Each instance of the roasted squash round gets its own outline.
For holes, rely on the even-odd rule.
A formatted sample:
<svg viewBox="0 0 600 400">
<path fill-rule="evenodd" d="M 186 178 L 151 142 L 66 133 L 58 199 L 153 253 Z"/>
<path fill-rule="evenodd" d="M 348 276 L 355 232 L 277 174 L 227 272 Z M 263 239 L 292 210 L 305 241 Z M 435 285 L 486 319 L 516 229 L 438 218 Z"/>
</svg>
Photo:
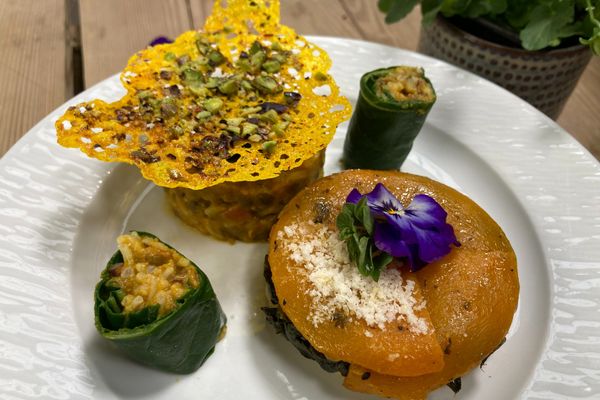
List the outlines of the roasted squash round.
<svg viewBox="0 0 600 400">
<path fill-rule="evenodd" d="M 344 383 L 351 390 L 407 400 L 424 399 L 429 392 L 465 374 L 496 349 L 505 338 L 517 306 L 519 291 L 516 257 L 506 236 L 493 219 L 473 201 L 451 188 L 428 178 L 404 173 L 387 171 L 350 170 L 320 179 L 297 195 L 282 211 L 270 234 L 269 260 L 274 288 L 281 308 L 287 317 L 314 348 L 331 360 L 342 360 L 351 364 Z M 327 296 L 315 296 L 315 282 L 307 272 L 324 257 L 323 253 L 331 250 L 327 243 L 336 240 L 333 235 L 337 236 L 336 218 L 351 190 L 355 188 L 364 193 L 371 191 L 377 183 L 382 183 L 406 206 L 416 194 L 426 194 L 435 199 L 448 213 L 447 221 L 453 228 L 460 245 L 441 259 L 414 273 L 400 268 L 405 285 L 412 281 L 413 312 L 415 317 L 421 318 L 429 329 L 415 330 L 404 317 L 375 327 L 350 308 L 335 310 L 319 319 L 314 316 L 320 302 L 327 302 Z M 311 252 L 322 258 L 306 257 Z"/>
</svg>

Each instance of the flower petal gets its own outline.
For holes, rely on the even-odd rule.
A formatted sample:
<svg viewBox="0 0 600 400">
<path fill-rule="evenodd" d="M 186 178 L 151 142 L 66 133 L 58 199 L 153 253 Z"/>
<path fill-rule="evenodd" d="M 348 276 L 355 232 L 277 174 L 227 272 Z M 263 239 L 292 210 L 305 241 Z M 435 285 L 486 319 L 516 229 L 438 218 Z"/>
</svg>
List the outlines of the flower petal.
<svg viewBox="0 0 600 400">
<path fill-rule="evenodd" d="M 353 189 L 347 197 L 346 200 L 347 203 L 357 204 L 363 196 L 357 189 Z"/>
<path fill-rule="evenodd" d="M 451 251 L 451 245 L 460 246 L 454 233 L 452 226 L 446 223 L 447 213 L 432 197 L 424 194 L 419 194 L 414 197 L 409 206 L 405 210 L 397 198 L 383 185 L 383 184 L 377 183 L 372 192 L 362 195 L 356 188 L 347 196 L 347 202 L 356 203 L 362 198 L 366 197 L 368 207 L 374 218 L 373 240 L 376 248 L 395 257 L 406 259 L 410 271 L 417 271 L 426 265 L 443 257 Z"/>
<path fill-rule="evenodd" d="M 429 227 L 435 227 L 445 223 L 447 215 L 446 211 L 431 197 L 423 194 L 418 194 L 413 199 L 405 211 L 407 218 L 409 218 L 417 225 L 424 228 Z"/>
<path fill-rule="evenodd" d="M 446 224 L 437 231 L 420 229 L 415 227 L 414 231 L 417 239 L 418 255 L 419 259 L 426 263 L 430 263 L 443 257 L 451 251 L 450 245 L 456 241 L 452 227 Z"/>
<path fill-rule="evenodd" d="M 382 184 L 378 182 L 372 192 L 366 194 L 368 205 L 375 217 L 383 217 L 391 211 L 400 211 L 404 209 L 402 205 L 396 197 Z"/>
<path fill-rule="evenodd" d="M 387 253 L 395 257 L 406 257 L 411 258 L 411 252 L 403 240 L 398 240 L 398 232 L 391 225 L 379 223 L 375 225 L 373 237 L 375 245 L 378 249 Z"/>
<path fill-rule="evenodd" d="M 155 38 L 149 43 L 149 46 L 155 46 L 161 44 L 165 44 L 172 43 L 173 41 L 173 40 L 165 36 L 159 36 Z"/>
</svg>

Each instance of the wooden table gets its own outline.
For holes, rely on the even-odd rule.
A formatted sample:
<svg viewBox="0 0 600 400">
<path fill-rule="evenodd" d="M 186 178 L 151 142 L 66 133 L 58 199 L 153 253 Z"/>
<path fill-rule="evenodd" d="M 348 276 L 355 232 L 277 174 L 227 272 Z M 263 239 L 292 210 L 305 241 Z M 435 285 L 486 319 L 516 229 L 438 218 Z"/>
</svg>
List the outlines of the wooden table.
<svg viewBox="0 0 600 400">
<path fill-rule="evenodd" d="M 186 30 L 201 27 L 213 1 L 204 0 L 0 0 L 0 89 L 0 157 L 40 119 L 77 93 L 121 70 L 126 63 L 128 57 L 158 35 L 173 37 Z M 417 47 L 420 25 L 420 15 L 417 9 L 406 19 L 392 26 L 385 25 L 374 0 L 282 0 L 282 21 L 302 34 L 335 36 L 368 40 L 413 50 Z M 570 133 L 596 157 L 600 160 L 600 57 L 594 57 L 558 120 L 559 124 Z"/>
</svg>

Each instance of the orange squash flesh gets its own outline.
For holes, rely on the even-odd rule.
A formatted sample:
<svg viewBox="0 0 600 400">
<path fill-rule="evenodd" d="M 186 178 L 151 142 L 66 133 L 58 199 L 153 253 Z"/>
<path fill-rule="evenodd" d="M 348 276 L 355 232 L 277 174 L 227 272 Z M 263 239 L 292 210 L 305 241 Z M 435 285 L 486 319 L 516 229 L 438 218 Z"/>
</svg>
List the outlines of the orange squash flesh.
<svg viewBox="0 0 600 400">
<path fill-rule="evenodd" d="M 404 400 L 413 400 L 424 399 L 427 393 L 463 375 L 476 366 L 501 343 L 511 323 L 518 299 L 518 288 L 514 256 L 504 252 L 489 253 L 483 257 L 481 253 L 468 249 L 454 252 L 442 261 L 429 266 L 418 273 L 423 286 L 428 309 L 439 341 L 444 347 L 446 353 L 444 357 L 444 369 L 436 373 L 410 378 L 402 378 L 388 374 L 381 374 L 353 364 L 343 384 L 351 390 L 381 395 Z M 368 380 L 362 380 L 364 372 L 371 372 Z"/>
<path fill-rule="evenodd" d="M 272 230 L 269 256 L 274 284 L 281 308 L 294 325 L 313 346 L 332 360 L 343 360 L 347 362 L 370 366 L 373 370 L 400 376 L 416 376 L 441 370 L 442 366 L 443 351 L 437 340 L 426 308 L 415 311 L 416 315 L 426 320 L 430 328 L 428 334 L 417 334 L 406 328 L 406 324 L 395 322 L 386 324 L 385 329 L 370 328 L 364 320 L 354 319 L 345 323 L 338 319 L 326 321 L 315 327 L 310 319 L 311 298 L 306 294 L 312 289 L 312 285 L 306 277 L 304 266 L 290 259 L 283 242 L 279 246 L 276 233 L 287 225 L 299 224 L 307 231 L 307 235 L 313 235 L 325 225 L 337 234 L 335 219 L 345 201 L 345 197 L 350 190 L 330 191 L 329 179 L 325 178 L 321 182 L 309 187 L 302 196 L 298 196 L 287 205 L 280 215 L 278 221 Z M 315 218 L 315 204 L 327 197 L 328 216 L 319 223 L 308 223 Z M 422 300 L 421 290 L 414 274 L 405 271 L 402 278 L 412 280 L 416 283 L 413 295 L 419 304 Z M 342 315 L 345 320 L 352 316 Z M 370 336 L 364 335 L 367 330 Z"/>
<path fill-rule="evenodd" d="M 310 186 L 294 198 L 282 212 L 279 220 L 272 230 L 269 257 L 273 274 L 273 281 L 284 312 L 311 344 L 331 359 L 349 361 L 351 366 L 343 385 L 352 390 L 405 400 L 424 400 L 429 392 L 468 372 L 499 345 L 506 334 L 517 306 L 519 289 L 515 255 L 504 233 L 488 214 L 467 197 L 448 187 L 424 177 L 396 172 L 366 171 L 353 170 L 327 177 Z M 305 295 L 308 282 L 286 271 L 290 261 L 282 250 L 283 245 L 273 233 L 292 223 L 322 219 L 324 224 L 335 224 L 335 218 L 350 191 L 356 187 L 362 194 L 371 191 L 377 182 L 381 182 L 398 197 L 405 207 L 417 193 L 424 193 L 436 199 L 448 213 L 448 222 L 453 226 L 461 247 L 455 248 L 447 256 L 412 275 L 418 284 L 415 292 L 425 298 L 427 314 L 433 326 L 437 348 L 442 350 L 443 362 L 443 369 L 431 372 L 409 374 L 405 369 L 426 370 L 426 360 L 433 361 L 434 347 L 428 341 L 426 346 L 410 340 L 408 335 L 389 336 L 386 342 L 387 329 L 376 341 L 363 335 L 361 345 L 355 347 L 352 342 L 359 339 L 362 327 L 352 330 L 353 336 L 331 324 L 314 329 L 306 317 L 309 312 L 310 299 Z M 395 360 L 400 363 L 405 355 L 413 362 L 400 368 L 385 368 L 376 360 L 389 354 L 392 339 L 394 346 L 406 339 L 403 356 Z M 360 355 L 360 363 L 353 352 L 376 352 L 377 356 Z M 427 351 L 428 359 L 418 354 Z M 329 210 L 323 219 L 323 208 Z"/>
</svg>

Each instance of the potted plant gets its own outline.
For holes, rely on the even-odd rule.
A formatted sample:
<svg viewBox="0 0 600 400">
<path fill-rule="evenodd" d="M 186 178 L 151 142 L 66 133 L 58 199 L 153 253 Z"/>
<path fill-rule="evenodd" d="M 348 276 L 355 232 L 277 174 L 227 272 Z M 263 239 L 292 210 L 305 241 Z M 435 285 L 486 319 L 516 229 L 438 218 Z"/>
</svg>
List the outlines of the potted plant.
<svg viewBox="0 0 600 400">
<path fill-rule="evenodd" d="M 419 51 L 472 71 L 499 84 L 526 100 L 551 117 L 556 119 L 593 54 L 600 55 L 600 0 L 399 0 L 379 0 L 379 9 L 386 15 L 385 20 L 388 24 L 399 21 L 420 3 L 423 23 L 419 45 Z"/>
</svg>

